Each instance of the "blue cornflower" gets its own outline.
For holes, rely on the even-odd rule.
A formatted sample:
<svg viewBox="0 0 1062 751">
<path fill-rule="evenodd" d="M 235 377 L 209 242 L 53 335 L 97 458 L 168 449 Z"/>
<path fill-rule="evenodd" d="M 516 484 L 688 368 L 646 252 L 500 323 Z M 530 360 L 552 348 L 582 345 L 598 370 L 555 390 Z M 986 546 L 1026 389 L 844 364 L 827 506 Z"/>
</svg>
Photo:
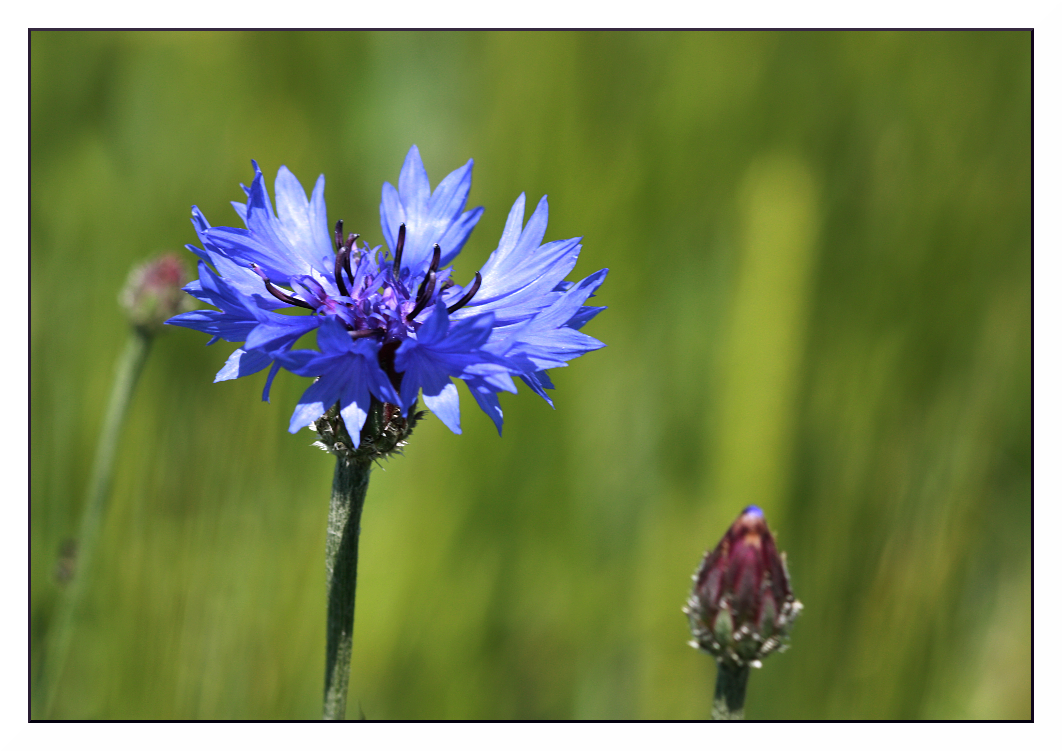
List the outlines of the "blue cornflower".
<svg viewBox="0 0 1062 751">
<path fill-rule="evenodd" d="M 276 215 L 257 162 L 251 187 L 243 186 L 248 203 L 232 203 L 247 228 L 212 227 L 195 206 L 191 218 L 202 247 L 186 246 L 199 257 L 199 278 L 183 289 L 219 310 L 198 310 L 173 317 L 167 322 L 212 334 L 209 345 L 220 339 L 241 343 L 216 376 L 215 383 L 255 373 L 270 366 L 263 395 L 265 401 L 278 368 L 317 379 L 304 393 L 289 422 L 291 433 L 311 424 L 336 403 L 355 447 L 374 398 L 410 414 L 421 392 L 426 406 L 455 433 L 460 433 L 459 397 L 453 378 L 465 381 L 475 399 L 501 432 L 502 416 L 497 393 L 517 391 L 512 377 L 518 377 L 552 405 L 545 389 L 553 387 L 545 371 L 605 345 L 578 330 L 604 308 L 584 305 L 607 275 L 605 268 L 576 283 L 564 280 L 577 263 L 581 238 L 543 243 L 549 209 L 544 196 L 524 227 L 525 195 L 515 201 L 496 250 L 466 286 L 455 283 L 451 266 L 484 210 L 464 210 L 471 184 L 472 161 L 450 174 L 432 191 L 416 145 L 407 154 L 396 188 L 385 182 L 380 207 L 381 228 L 389 252 L 358 245 L 359 235 L 344 236 L 342 219 L 330 233 L 324 201 L 324 176 L 319 176 L 309 201 L 298 179 L 282 166 L 275 181 Z M 318 349 L 291 349 L 299 338 L 316 329 Z"/>
</svg>

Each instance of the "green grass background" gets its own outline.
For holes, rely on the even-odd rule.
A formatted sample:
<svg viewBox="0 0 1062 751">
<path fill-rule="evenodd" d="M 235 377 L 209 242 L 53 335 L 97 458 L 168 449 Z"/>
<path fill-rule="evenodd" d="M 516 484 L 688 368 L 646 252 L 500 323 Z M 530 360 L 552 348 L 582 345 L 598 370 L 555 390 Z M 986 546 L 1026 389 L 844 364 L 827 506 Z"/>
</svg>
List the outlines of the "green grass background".
<svg viewBox="0 0 1062 751">
<path fill-rule="evenodd" d="M 379 192 L 416 142 L 434 183 L 470 158 L 477 160 L 470 203 L 488 208 L 455 268 L 468 279 L 494 248 L 513 199 L 550 194 L 549 239 L 584 236 L 576 278 L 610 267 L 597 301 L 610 308 L 585 328 L 609 346 L 554 372 L 556 411 L 529 392 L 502 396 L 506 433 L 501 439 L 462 386 L 463 436 L 428 418 L 405 454 L 374 473 L 364 516 L 349 714 L 376 719 L 706 719 L 715 667 L 691 647 L 682 608 L 694 568 L 746 503 L 761 504 L 788 558 L 795 591 L 805 606 L 788 653 L 771 657 L 749 682 L 748 718 L 1029 718 L 1031 666 L 1031 35 L 1025 32 L 149 33 L 37 32 L 31 33 L 31 671 L 36 675 L 60 590 L 54 574 L 61 541 L 75 534 L 113 368 L 127 331 L 115 298 L 132 263 L 195 240 L 188 209 L 196 203 L 213 224 L 240 224 L 231 207 L 257 158 L 269 182 L 284 163 L 308 186 L 325 172 L 329 214 L 377 245 Z M 185 329 L 169 329 L 153 350 L 128 417 L 96 569 L 55 706 L 57 718 L 318 718 L 324 663 L 324 534 L 333 461 L 285 426 L 307 379 L 281 374 L 269 405 L 259 401 L 264 375 L 212 385 L 231 347 Z"/>
</svg>

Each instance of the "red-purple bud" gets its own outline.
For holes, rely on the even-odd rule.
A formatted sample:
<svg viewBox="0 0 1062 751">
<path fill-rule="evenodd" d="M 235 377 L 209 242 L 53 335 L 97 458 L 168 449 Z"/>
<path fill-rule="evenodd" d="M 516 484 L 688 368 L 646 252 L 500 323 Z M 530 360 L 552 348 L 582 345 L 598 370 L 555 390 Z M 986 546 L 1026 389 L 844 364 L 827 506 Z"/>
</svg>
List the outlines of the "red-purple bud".
<svg viewBox="0 0 1062 751">
<path fill-rule="evenodd" d="M 706 554 L 694 578 L 695 583 L 684 611 L 688 616 L 694 639 L 690 644 L 734 664 L 758 666 L 758 661 L 773 651 L 785 649 L 789 626 L 803 607 L 792 595 L 784 553 L 779 553 L 761 510 L 751 505 L 743 511 L 715 548 Z"/>
<path fill-rule="evenodd" d="M 119 297 L 119 302 L 126 311 L 133 325 L 151 332 L 157 331 L 168 318 L 194 307 L 194 302 L 181 288 L 190 281 L 183 262 L 177 254 L 168 252 L 133 268 Z"/>
</svg>

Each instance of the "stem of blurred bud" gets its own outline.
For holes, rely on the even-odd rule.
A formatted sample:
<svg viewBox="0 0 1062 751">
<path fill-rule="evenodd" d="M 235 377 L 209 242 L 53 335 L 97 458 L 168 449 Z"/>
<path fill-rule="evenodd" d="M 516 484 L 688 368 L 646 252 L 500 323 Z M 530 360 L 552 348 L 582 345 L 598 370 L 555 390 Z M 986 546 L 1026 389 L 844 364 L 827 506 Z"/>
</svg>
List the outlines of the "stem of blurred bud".
<svg viewBox="0 0 1062 751">
<path fill-rule="evenodd" d="M 180 289 L 188 280 L 183 262 L 174 253 L 165 253 L 132 269 L 118 299 L 130 322 L 130 333 L 125 349 L 119 360 L 97 446 L 77 540 L 66 546 L 77 554 L 64 553 L 64 579 L 69 583 L 61 596 L 47 637 L 42 668 L 32 691 L 33 703 L 31 710 L 36 718 L 47 718 L 52 715 L 59 685 L 68 655 L 80 605 L 92 574 L 91 569 L 100 532 L 105 516 L 116 452 L 127 410 L 153 340 L 167 318 L 192 307 L 194 301 Z"/>
<path fill-rule="evenodd" d="M 69 652 L 78 611 L 91 575 L 96 546 L 105 515 L 116 451 L 128 406 L 147 357 L 153 336 L 149 329 L 133 325 L 125 349 L 118 362 L 114 380 L 98 442 L 77 542 L 77 557 L 76 570 L 70 574 L 69 584 L 62 594 L 53 623 L 49 630 L 42 671 L 36 687 L 36 717 L 44 719 L 52 715 L 58 687 Z M 41 696 L 44 702 L 42 714 L 40 704 Z"/>
<path fill-rule="evenodd" d="M 712 720 L 744 720 L 744 704 L 748 678 L 750 670 L 749 666 L 744 664 L 738 665 L 717 661 L 717 677 L 712 712 Z"/>
</svg>

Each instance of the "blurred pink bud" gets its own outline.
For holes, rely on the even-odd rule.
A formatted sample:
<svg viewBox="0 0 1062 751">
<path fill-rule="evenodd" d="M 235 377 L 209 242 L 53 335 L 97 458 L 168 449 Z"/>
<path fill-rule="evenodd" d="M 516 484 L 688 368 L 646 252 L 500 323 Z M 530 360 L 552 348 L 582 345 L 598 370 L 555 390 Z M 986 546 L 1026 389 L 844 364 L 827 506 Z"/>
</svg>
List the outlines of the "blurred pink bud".
<svg viewBox="0 0 1062 751">
<path fill-rule="evenodd" d="M 132 324 L 153 333 L 158 331 L 168 318 L 191 309 L 194 305 L 193 301 L 181 288 L 189 282 L 189 276 L 179 256 L 170 251 L 133 268 L 119 297 L 119 302 L 126 311 Z"/>
</svg>

